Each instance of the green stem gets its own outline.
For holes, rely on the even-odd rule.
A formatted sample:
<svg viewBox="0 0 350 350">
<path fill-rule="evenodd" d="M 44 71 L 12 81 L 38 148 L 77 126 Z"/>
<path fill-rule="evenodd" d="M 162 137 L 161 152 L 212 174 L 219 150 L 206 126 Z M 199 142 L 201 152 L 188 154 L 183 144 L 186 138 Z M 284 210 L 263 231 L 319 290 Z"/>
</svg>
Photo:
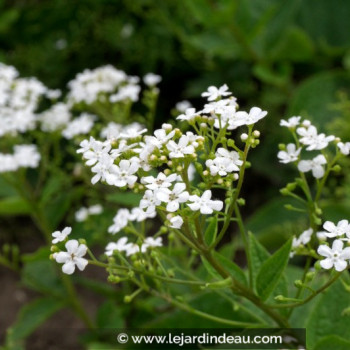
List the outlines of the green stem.
<svg viewBox="0 0 350 350">
<path fill-rule="evenodd" d="M 318 289 L 312 294 L 308 297 L 302 301 L 296 303 L 286 304 L 280 304 L 273 305 L 275 304 L 269 304 L 268 306 L 272 308 L 294 308 L 305 304 L 312 300 L 315 297 L 326 289 L 332 284 L 340 277 L 341 273 L 338 273 L 324 285 Z"/>
</svg>

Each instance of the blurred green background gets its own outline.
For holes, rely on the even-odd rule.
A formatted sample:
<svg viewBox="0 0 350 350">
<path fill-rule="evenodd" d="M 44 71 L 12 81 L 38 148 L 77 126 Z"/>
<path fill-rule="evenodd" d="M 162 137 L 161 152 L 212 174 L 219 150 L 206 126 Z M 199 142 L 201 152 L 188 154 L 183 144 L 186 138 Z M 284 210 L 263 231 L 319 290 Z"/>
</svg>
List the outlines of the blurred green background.
<svg viewBox="0 0 350 350">
<path fill-rule="evenodd" d="M 158 112 L 158 124 L 168 119 L 170 110 L 180 99 L 193 99 L 195 106 L 201 108 L 203 101 L 197 97 L 210 85 L 221 85 L 226 82 L 244 109 L 256 105 L 269 111 L 270 116 L 261 128 L 269 135 L 265 149 L 255 152 L 256 170 L 278 184 L 280 167 L 270 164 L 276 153 L 276 144 L 281 138 L 278 123 L 280 119 L 289 115 L 301 114 L 310 118 L 322 129 L 329 128 L 329 124 L 345 137 L 350 134 L 350 126 L 337 126 L 333 119 L 344 114 L 344 102 L 336 109 L 334 105 L 339 99 L 339 91 L 348 91 L 350 86 L 349 70 L 350 66 L 350 3 L 346 0 L 185 0 L 98 0 L 50 0 L 4 1 L 0 1 L 0 60 L 18 68 L 22 76 L 36 76 L 51 88 L 63 88 L 80 71 L 106 64 L 112 64 L 132 75 L 142 75 L 151 71 L 162 75 L 160 106 Z M 347 125 L 350 119 L 345 117 Z"/>
<path fill-rule="evenodd" d="M 295 226 L 296 215 L 285 210 L 282 205 L 288 201 L 281 198 L 278 192 L 293 176 L 288 167 L 277 164 L 278 142 L 287 142 L 288 133 L 279 126 L 279 120 L 294 115 L 301 115 L 310 119 L 322 132 L 333 133 L 346 141 L 350 141 L 350 103 L 348 97 L 350 89 L 350 0 L 113 0 L 0 0 L 0 61 L 16 67 L 22 76 L 35 76 L 50 88 L 66 89 L 66 85 L 78 72 L 110 63 L 130 75 L 141 76 L 149 72 L 160 74 L 163 78 L 157 115 L 157 126 L 171 118 L 171 110 L 178 101 L 189 99 L 199 110 L 205 101 L 198 96 L 210 85 L 222 86 L 225 82 L 237 98 L 243 111 L 257 105 L 270 113 L 258 126 L 262 134 L 261 145 L 252 152 L 251 160 L 253 167 L 249 172 L 243 195 L 247 200 L 244 214 L 248 219 L 248 228 L 258 235 L 263 243 L 284 240 L 279 234 Z M 331 221 L 349 216 L 350 194 L 348 165 L 344 171 L 329 186 L 336 198 L 332 203 L 325 203 L 325 217 Z M 27 226 L 25 220 L 14 227 Z"/>
</svg>

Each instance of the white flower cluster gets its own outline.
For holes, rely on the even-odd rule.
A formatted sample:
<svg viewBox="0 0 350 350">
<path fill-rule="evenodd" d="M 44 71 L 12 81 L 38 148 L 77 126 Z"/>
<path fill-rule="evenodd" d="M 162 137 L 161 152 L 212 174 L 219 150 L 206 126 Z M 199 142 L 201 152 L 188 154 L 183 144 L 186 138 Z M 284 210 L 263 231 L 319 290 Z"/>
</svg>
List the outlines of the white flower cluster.
<svg viewBox="0 0 350 350">
<path fill-rule="evenodd" d="M 19 78 L 17 70 L 13 67 L 0 63 L 0 111 L 1 115 L 0 122 L 0 137 L 7 134 L 14 135 L 34 129 L 36 124 L 36 118 L 35 111 L 37 110 L 40 99 L 44 96 L 50 98 L 55 91 L 50 90 L 35 78 Z"/>
<path fill-rule="evenodd" d="M 347 156 L 350 152 L 350 143 L 348 142 L 344 144 L 337 138 L 332 135 L 327 136 L 323 133 L 319 133 L 314 125 L 308 120 L 301 121 L 301 116 L 295 116 L 285 120 L 281 120 L 280 125 L 289 128 L 293 133 L 296 128 L 296 138 L 298 135 L 298 144 L 291 143 L 287 145 L 285 149 L 278 152 L 278 157 L 281 163 L 285 163 L 297 162 L 298 171 L 305 173 L 311 171 L 313 176 L 317 179 L 321 178 L 325 175 L 324 165 L 327 164 L 327 160 L 324 154 L 315 155 L 312 159 L 301 159 L 301 153 L 304 148 L 307 151 L 322 151 L 328 146 L 330 142 L 335 141 L 341 153 Z"/>
<path fill-rule="evenodd" d="M 100 204 L 96 204 L 87 208 L 85 207 L 80 208 L 75 214 L 75 218 L 77 222 L 82 222 L 87 220 L 89 216 L 94 215 L 98 215 L 102 213 L 103 211 L 103 209 L 101 205 Z"/>
<path fill-rule="evenodd" d="M 38 167 L 41 158 L 40 154 L 37 149 L 36 145 L 15 145 L 13 154 L 6 154 L 0 153 L 0 173 L 13 171 L 17 171 L 20 168 L 34 168 Z"/>
<path fill-rule="evenodd" d="M 77 75 L 74 80 L 70 81 L 68 84 L 69 89 L 68 100 L 68 105 L 71 106 L 82 103 L 90 105 L 97 101 L 104 102 L 108 101 L 112 103 L 119 102 L 126 102 L 130 101 L 134 102 L 138 101 L 141 88 L 138 84 L 140 80 L 138 77 L 132 76 L 128 76 L 124 71 L 116 69 L 111 64 L 91 70 L 87 69 Z M 143 78 L 146 85 L 153 87 L 161 81 L 161 77 L 152 73 L 149 73 Z"/>
<path fill-rule="evenodd" d="M 350 242 L 350 225 L 348 220 L 341 220 L 336 224 L 330 221 L 326 221 L 323 225 L 324 231 L 317 232 L 316 236 L 319 242 L 324 242 L 329 238 L 334 240 L 332 244 L 332 248 L 330 248 L 328 244 L 320 244 L 316 252 L 320 255 L 326 258 L 320 261 L 321 268 L 330 269 L 334 267 L 336 271 L 342 271 L 349 266 L 350 258 L 350 247 L 343 248 L 345 241 L 348 245 Z M 311 228 L 302 233 L 298 238 L 294 238 L 292 244 L 292 250 L 291 257 L 301 249 L 306 246 L 311 242 L 313 231 Z"/>
<path fill-rule="evenodd" d="M 236 98 L 221 99 L 222 96 L 227 96 L 231 94 L 226 85 L 219 88 L 210 87 L 204 95 L 209 101 L 199 113 L 191 108 L 185 110 L 185 114 L 180 115 L 178 119 L 188 121 L 196 132 L 188 131 L 184 133 L 168 124 L 164 124 L 151 135 L 143 135 L 146 131 L 142 126 L 133 124 L 127 128 L 111 122 L 100 135 L 108 140 L 101 141 L 92 138 L 82 141 L 77 152 L 81 154 L 94 175 L 91 180 L 93 184 L 101 181 L 113 186 L 133 189 L 136 193 L 143 193 L 139 206 L 130 210 L 125 208 L 119 209 L 109 229 L 109 233 L 116 234 L 126 228 L 132 220 L 139 222 L 156 216 L 158 211 L 165 214 L 167 226 L 178 230 L 193 212 L 204 215 L 209 215 L 216 211 L 221 211 L 224 206 L 223 201 L 213 199 L 212 185 L 216 183 L 221 184 L 225 181 L 225 186 L 230 187 L 233 181 L 238 179 L 238 173 L 243 163 L 242 158 L 243 152 L 234 143 L 229 146 L 227 140 L 232 129 L 246 124 L 251 133 L 252 125 L 268 113 L 254 106 L 249 113 L 237 110 Z M 200 190 L 193 190 L 191 184 L 194 168 L 202 179 L 204 187 Z M 113 244 L 117 250 L 130 251 L 123 248 L 127 244 L 124 239 Z M 256 130 L 250 139 L 250 143 L 259 134 Z M 248 134 L 246 138 L 242 142 L 248 142 Z M 203 172 L 203 166 L 208 167 Z"/>
<path fill-rule="evenodd" d="M 128 237 L 122 237 L 116 242 L 111 242 L 106 246 L 105 251 L 106 256 L 112 256 L 114 251 L 125 252 L 127 257 L 139 253 L 145 253 L 149 248 L 160 247 L 162 246 L 162 237 L 152 238 L 154 237 L 146 237 L 141 245 L 134 243 L 128 242 Z"/>
</svg>

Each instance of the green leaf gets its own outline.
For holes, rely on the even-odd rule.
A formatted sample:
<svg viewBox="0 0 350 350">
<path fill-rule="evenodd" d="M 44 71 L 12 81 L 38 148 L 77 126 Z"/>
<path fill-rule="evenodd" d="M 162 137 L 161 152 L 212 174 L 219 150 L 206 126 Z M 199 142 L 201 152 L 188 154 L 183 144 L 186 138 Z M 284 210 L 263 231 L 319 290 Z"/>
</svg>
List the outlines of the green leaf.
<svg viewBox="0 0 350 350">
<path fill-rule="evenodd" d="M 38 249 L 35 253 L 23 255 L 22 260 L 24 264 L 22 271 L 22 281 L 26 286 L 43 293 L 50 293 L 55 295 L 60 296 L 64 295 L 64 289 L 60 280 L 57 275 L 57 269 L 56 262 L 50 260 L 49 257 L 51 252 L 48 247 Z"/>
<path fill-rule="evenodd" d="M 220 262 L 231 275 L 234 278 L 240 282 L 245 285 L 247 285 L 247 282 L 246 277 L 244 273 L 241 268 L 232 261 L 220 254 L 215 252 L 213 255 Z M 218 280 L 223 280 L 223 278 L 214 268 L 204 257 L 201 257 L 202 261 L 205 268 L 209 274 L 213 277 Z"/>
<path fill-rule="evenodd" d="M 104 302 L 99 308 L 97 312 L 97 317 L 96 321 L 98 329 L 99 328 L 111 328 L 115 329 L 124 327 L 124 320 L 121 312 L 120 307 L 118 307 L 114 301 L 110 300 L 107 300 L 109 301 Z"/>
<path fill-rule="evenodd" d="M 110 194 L 105 198 L 109 201 L 116 203 L 120 205 L 133 207 L 134 206 L 138 206 L 140 201 L 142 197 L 140 194 L 132 193 L 133 192 L 128 192 L 124 193 L 120 192 L 118 193 Z"/>
<path fill-rule="evenodd" d="M 10 328 L 7 336 L 9 341 L 15 342 L 28 336 L 38 327 L 56 312 L 64 306 L 64 302 L 50 297 L 46 297 L 44 298 L 39 298 L 27 304 L 20 310 L 16 323 Z"/>
<path fill-rule="evenodd" d="M 266 250 L 264 246 L 263 247 L 251 232 L 248 232 L 249 242 L 250 257 L 252 266 L 252 271 L 253 287 L 255 290 L 256 284 L 256 278 L 260 269 L 262 265 L 270 256 L 269 252 Z"/>
<path fill-rule="evenodd" d="M 276 249 L 282 245 L 289 236 L 280 234 L 283 232 L 301 232 L 305 226 L 304 223 L 304 219 L 300 217 L 300 213 L 298 213 L 286 210 L 284 206 L 286 204 L 292 204 L 297 206 L 299 203 L 290 198 L 281 198 L 269 201 L 257 210 L 247 219 L 246 224 L 247 230 L 254 232 L 254 236 L 258 238 L 260 243 L 272 249 Z"/>
<path fill-rule="evenodd" d="M 217 234 L 218 229 L 217 220 L 217 216 L 213 217 L 212 217 L 209 219 L 209 223 L 206 230 L 204 235 L 205 241 L 206 242 L 208 246 L 212 245 L 215 241 Z"/>
<path fill-rule="evenodd" d="M 350 342 L 342 338 L 337 336 L 332 335 L 323 338 L 317 343 L 313 349 L 316 350 L 327 350 L 331 349 L 342 350 L 346 350 L 350 349 Z"/>
<path fill-rule="evenodd" d="M 289 239 L 284 245 L 263 263 L 258 273 L 256 280 L 256 288 L 258 293 L 262 298 L 265 301 L 274 290 L 283 274 L 285 268 L 287 264 L 291 247 L 292 239 Z"/>
<path fill-rule="evenodd" d="M 30 204 L 29 206 L 28 202 L 21 198 L 16 196 L 12 196 L 14 197 L 8 197 L 0 200 L 0 215 L 25 215 L 30 213 L 31 211 Z"/>
<path fill-rule="evenodd" d="M 321 295 L 310 314 L 305 326 L 307 330 L 307 348 L 313 348 L 316 343 L 326 336 L 330 335 L 342 337 L 350 342 L 350 315 L 342 314 L 343 310 L 349 306 L 349 292 L 347 292 L 341 282 L 337 281 L 330 287 L 326 291 L 323 295 Z M 330 347 L 334 349 L 339 349 L 336 347 Z"/>
<path fill-rule="evenodd" d="M 288 115 L 301 115 L 305 116 L 317 125 L 323 126 L 339 115 L 339 112 L 331 106 L 337 102 L 336 93 L 341 90 L 349 91 L 350 87 L 350 74 L 338 71 L 336 72 L 328 72 L 315 75 L 303 82 L 295 91 L 288 109 Z"/>
<path fill-rule="evenodd" d="M 213 253 L 214 256 L 225 269 L 229 272 L 231 276 L 240 282 L 245 285 L 247 285 L 247 282 L 246 277 L 242 269 L 236 264 L 231 260 L 228 259 L 224 256 L 216 252 Z"/>
</svg>

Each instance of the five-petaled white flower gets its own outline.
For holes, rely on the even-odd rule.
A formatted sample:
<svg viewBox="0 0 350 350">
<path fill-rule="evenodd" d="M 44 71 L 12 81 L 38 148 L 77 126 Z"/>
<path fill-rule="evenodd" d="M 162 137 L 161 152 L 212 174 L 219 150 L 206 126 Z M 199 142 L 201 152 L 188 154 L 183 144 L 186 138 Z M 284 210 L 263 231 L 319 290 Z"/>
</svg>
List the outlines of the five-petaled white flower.
<svg viewBox="0 0 350 350">
<path fill-rule="evenodd" d="M 171 186 L 173 182 L 177 179 L 177 174 L 171 174 L 167 177 L 164 173 L 160 172 L 157 176 L 156 178 L 152 176 L 142 177 L 142 181 L 148 189 L 155 190 L 163 188 L 167 188 Z"/>
<path fill-rule="evenodd" d="M 56 231 L 52 233 L 52 235 L 54 238 L 52 241 L 53 244 L 58 244 L 56 243 L 61 242 L 65 240 L 68 236 L 71 233 L 72 229 L 71 227 L 66 227 L 61 231 Z"/>
<path fill-rule="evenodd" d="M 188 205 L 193 211 L 197 211 L 200 210 L 201 214 L 212 214 L 214 210 L 216 211 L 220 211 L 223 207 L 223 202 L 219 200 L 211 200 L 212 194 L 211 190 L 206 190 L 202 195 L 201 197 L 200 197 L 196 195 L 191 195 L 188 200 L 194 203 L 189 203 Z"/>
<path fill-rule="evenodd" d="M 127 185 L 131 186 L 132 185 L 136 182 L 138 176 L 134 175 L 138 170 L 140 168 L 138 163 L 134 161 L 131 161 L 124 159 L 120 161 L 119 165 L 115 170 L 115 174 L 116 176 L 114 180 L 113 184 L 118 187 L 123 187 Z"/>
<path fill-rule="evenodd" d="M 318 179 L 318 178 L 322 178 L 324 174 L 324 168 L 322 165 L 326 164 L 327 162 L 326 158 L 322 155 L 317 156 L 311 160 L 302 160 L 298 163 L 298 167 L 299 171 L 303 172 L 307 172 L 311 170 L 314 177 Z"/>
<path fill-rule="evenodd" d="M 167 188 L 161 188 L 158 192 L 157 190 L 156 195 L 157 199 L 161 200 L 162 202 L 167 203 L 166 210 L 170 212 L 174 212 L 178 210 L 180 206 L 180 203 L 185 203 L 189 198 L 189 194 L 186 190 L 186 185 L 183 183 L 176 183 L 173 189 L 171 190 Z"/>
<path fill-rule="evenodd" d="M 170 221 L 170 225 L 168 225 L 172 228 L 178 229 L 181 228 L 182 224 L 183 224 L 183 220 L 181 216 L 178 215 L 173 217 L 168 221 Z"/>
<path fill-rule="evenodd" d="M 121 230 L 125 227 L 127 226 L 130 217 L 130 213 L 128 209 L 122 208 L 120 209 L 119 209 L 117 213 L 113 219 L 113 225 L 112 225 L 108 228 L 108 232 L 114 234 L 118 233 Z"/>
<path fill-rule="evenodd" d="M 170 152 L 169 155 L 170 158 L 182 158 L 186 156 L 184 155 L 189 155 L 194 153 L 195 149 L 193 145 L 190 142 L 190 138 L 186 135 L 182 135 L 177 144 L 174 140 L 170 140 L 166 146 Z"/>
<path fill-rule="evenodd" d="M 201 96 L 203 97 L 207 97 L 208 101 L 213 101 L 222 96 L 226 96 L 231 95 L 231 92 L 228 91 L 228 86 L 225 84 L 218 88 L 214 86 L 209 86 L 207 91 L 202 93 Z"/>
<path fill-rule="evenodd" d="M 334 240 L 332 248 L 326 245 L 320 245 L 317 251 L 321 256 L 325 257 L 325 259 L 320 261 L 321 267 L 325 269 L 330 269 L 334 266 L 335 270 L 340 272 L 344 270 L 348 266 L 348 262 L 346 260 L 350 259 L 350 247 L 343 249 L 343 242 L 340 240 Z"/>
<path fill-rule="evenodd" d="M 237 126 L 246 125 L 250 125 L 254 124 L 258 121 L 263 118 L 267 115 L 267 111 L 263 111 L 258 107 L 252 107 L 248 113 L 244 111 L 240 111 L 236 112 L 234 124 Z"/>
<path fill-rule="evenodd" d="M 195 108 L 189 108 L 187 109 L 186 109 L 185 113 L 178 116 L 176 119 L 180 120 L 184 121 L 182 120 L 190 121 L 194 119 L 194 118 L 200 114 L 200 112 L 196 112 Z"/>
<path fill-rule="evenodd" d="M 300 236 L 296 238 L 296 237 L 293 238 L 292 247 L 295 248 L 296 248 L 302 245 L 305 245 L 310 242 L 313 233 L 313 229 L 312 228 L 308 228 L 310 229 L 304 231 Z"/>
<path fill-rule="evenodd" d="M 142 243 L 142 248 L 146 248 L 146 249 L 154 247 L 161 247 L 163 245 L 162 242 L 162 237 L 152 238 L 154 237 L 146 237 L 143 244 Z"/>
<path fill-rule="evenodd" d="M 162 77 L 153 73 L 147 73 L 143 78 L 144 83 L 148 86 L 154 86 L 161 82 L 162 78 Z"/>
<path fill-rule="evenodd" d="M 323 228 L 327 231 L 323 233 L 328 237 L 331 238 L 342 236 L 345 235 L 350 236 L 350 226 L 348 220 L 340 220 L 336 226 L 333 222 L 329 221 L 326 221 L 323 226 Z"/>
<path fill-rule="evenodd" d="M 65 273 L 71 275 L 75 270 L 76 265 L 80 271 L 83 271 L 88 263 L 88 260 L 82 257 L 87 253 L 87 246 L 83 244 L 79 244 L 78 240 L 69 240 L 65 245 L 67 252 L 60 252 L 52 254 L 57 263 L 63 263 L 62 270 Z"/>
<path fill-rule="evenodd" d="M 338 141 L 337 146 L 342 154 L 345 155 L 349 155 L 350 153 L 350 142 L 342 143 L 344 142 L 339 142 Z"/>
<path fill-rule="evenodd" d="M 155 208 L 161 204 L 161 200 L 159 200 L 155 194 L 155 192 L 151 190 L 146 190 L 146 191 L 143 197 L 140 202 L 140 208 L 142 209 L 146 209 L 146 213 L 151 213 L 155 212 Z"/>
<path fill-rule="evenodd" d="M 294 128 L 299 125 L 301 117 L 299 116 L 294 116 L 292 117 L 291 117 L 287 120 L 283 120 L 283 118 L 280 122 L 280 126 L 283 126 L 289 128 Z"/>
<path fill-rule="evenodd" d="M 128 241 L 127 237 L 122 237 L 116 242 L 109 242 L 105 249 L 105 255 L 110 256 L 112 256 L 114 251 L 119 251 L 119 252 L 128 250 L 127 249 L 127 241 Z"/>
<path fill-rule="evenodd" d="M 280 160 L 281 163 L 288 163 L 293 162 L 298 160 L 299 155 L 301 151 L 301 148 L 296 149 L 296 145 L 291 143 L 286 146 L 286 151 L 279 151 L 277 156 Z"/>
</svg>

